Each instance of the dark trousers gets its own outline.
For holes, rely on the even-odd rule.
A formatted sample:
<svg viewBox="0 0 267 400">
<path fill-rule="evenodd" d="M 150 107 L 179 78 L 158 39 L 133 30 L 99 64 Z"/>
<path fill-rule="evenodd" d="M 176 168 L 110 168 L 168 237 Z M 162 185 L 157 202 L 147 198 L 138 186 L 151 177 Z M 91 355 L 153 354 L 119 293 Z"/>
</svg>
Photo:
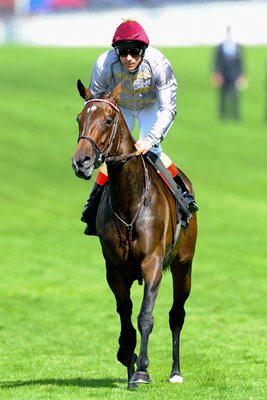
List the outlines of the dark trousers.
<svg viewBox="0 0 267 400">
<path fill-rule="evenodd" d="M 220 90 L 219 110 L 219 114 L 220 118 L 224 119 L 228 116 L 233 116 L 231 117 L 237 120 L 241 119 L 240 118 L 239 101 L 239 94 L 233 82 L 229 82 L 231 83 L 227 83 L 223 84 Z"/>
</svg>

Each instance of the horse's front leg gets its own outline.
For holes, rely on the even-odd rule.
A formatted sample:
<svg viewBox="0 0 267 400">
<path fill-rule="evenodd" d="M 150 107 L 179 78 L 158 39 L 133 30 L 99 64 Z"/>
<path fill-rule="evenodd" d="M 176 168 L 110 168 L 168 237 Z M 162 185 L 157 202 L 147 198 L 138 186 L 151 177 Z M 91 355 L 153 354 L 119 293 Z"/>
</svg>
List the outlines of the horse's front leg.
<svg viewBox="0 0 267 400">
<path fill-rule="evenodd" d="M 128 388 L 134 388 L 138 386 L 130 381 L 135 371 L 135 364 L 137 357 L 134 352 L 136 345 L 136 331 L 132 324 L 131 318 L 132 312 L 132 302 L 130 296 L 130 284 L 126 282 L 126 281 L 118 269 L 107 265 L 107 281 L 116 298 L 117 310 L 120 317 L 121 329 L 119 340 L 119 349 L 117 354 L 117 358 L 123 365 L 127 367 L 128 377 Z"/>
<path fill-rule="evenodd" d="M 197 233 L 197 225 L 196 216 L 195 213 L 186 232 L 185 241 L 176 256 L 171 265 L 171 269 L 173 281 L 173 304 L 169 314 L 169 323 L 172 334 L 173 346 L 173 357 L 172 368 L 170 376 L 170 382 L 175 383 L 181 383 L 183 379 L 181 374 L 179 357 L 180 349 L 180 334 L 184 323 L 185 313 L 184 305 L 190 293 L 191 287 L 191 283 L 192 263 L 194 255 Z"/>
<path fill-rule="evenodd" d="M 137 370 L 131 379 L 131 383 L 150 383 L 151 381 L 147 369 L 149 364 L 148 351 L 148 344 L 149 336 L 152 331 L 154 322 L 153 315 L 153 310 L 158 292 L 162 276 L 162 265 L 159 261 L 159 259 L 153 258 L 142 264 L 142 268 L 144 280 L 144 292 L 142 304 L 140 312 L 138 316 L 138 328 L 141 335 L 140 352 L 137 362 Z"/>
</svg>

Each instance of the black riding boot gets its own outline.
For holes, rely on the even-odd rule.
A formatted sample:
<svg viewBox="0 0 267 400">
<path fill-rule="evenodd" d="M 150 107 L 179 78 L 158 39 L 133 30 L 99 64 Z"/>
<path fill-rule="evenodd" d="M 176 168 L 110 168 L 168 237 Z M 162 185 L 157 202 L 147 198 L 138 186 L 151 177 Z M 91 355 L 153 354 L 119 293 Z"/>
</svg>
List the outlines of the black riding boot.
<svg viewBox="0 0 267 400">
<path fill-rule="evenodd" d="M 102 194 L 104 186 L 105 185 L 102 186 L 94 182 L 94 186 L 93 184 L 92 190 L 88 199 L 81 216 L 81 221 L 86 223 L 87 225 L 84 232 L 85 235 L 93 235 L 97 236 L 96 227 L 96 217 L 98 208 Z"/>
<path fill-rule="evenodd" d="M 195 201 L 193 194 L 189 192 L 180 174 L 179 173 L 173 178 L 177 185 L 182 191 L 183 192 L 183 196 L 187 204 L 188 208 L 191 213 L 196 212 L 199 210 L 199 209 Z"/>
</svg>

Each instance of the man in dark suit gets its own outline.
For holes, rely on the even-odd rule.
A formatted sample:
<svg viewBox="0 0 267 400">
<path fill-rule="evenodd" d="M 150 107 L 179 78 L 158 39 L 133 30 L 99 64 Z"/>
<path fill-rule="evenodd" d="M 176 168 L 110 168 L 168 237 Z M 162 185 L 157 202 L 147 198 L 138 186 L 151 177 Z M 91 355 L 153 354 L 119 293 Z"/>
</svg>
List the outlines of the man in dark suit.
<svg viewBox="0 0 267 400">
<path fill-rule="evenodd" d="M 215 50 L 214 65 L 214 70 L 212 78 L 213 84 L 220 89 L 219 94 L 219 114 L 220 118 L 224 119 L 229 111 L 235 120 L 240 120 L 239 99 L 239 90 L 245 89 L 246 84 L 246 80 L 243 75 L 242 51 L 241 46 L 233 42 L 231 38 L 231 28 L 227 26 L 227 36 L 225 41 L 217 46 Z"/>
</svg>

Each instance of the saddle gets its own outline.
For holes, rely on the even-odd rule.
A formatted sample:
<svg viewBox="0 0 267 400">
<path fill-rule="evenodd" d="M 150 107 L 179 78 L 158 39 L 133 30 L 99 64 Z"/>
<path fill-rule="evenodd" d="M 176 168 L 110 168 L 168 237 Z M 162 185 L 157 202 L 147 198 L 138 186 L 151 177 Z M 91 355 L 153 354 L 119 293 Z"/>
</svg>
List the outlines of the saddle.
<svg viewBox="0 0 267 400">
<path fill-rule="evenodd" d="M 181 215 L 177 215 L 177 217 L 181 217 L 177 220 L 181 219 L 187 223 L 187 220 L 191 219 L 192 215 L 187 206 L 187 203 L 183 195 L 182 188 L 178 187 L 172 176 L 159 157 L 153 152 L 149 151 L 146 155 L 146 158 L 149 162 L 155 169 L 160 175 L 167 185 L 169 189 L 173 195 L 177 203 L 177 209 Z"/>
</svg>

